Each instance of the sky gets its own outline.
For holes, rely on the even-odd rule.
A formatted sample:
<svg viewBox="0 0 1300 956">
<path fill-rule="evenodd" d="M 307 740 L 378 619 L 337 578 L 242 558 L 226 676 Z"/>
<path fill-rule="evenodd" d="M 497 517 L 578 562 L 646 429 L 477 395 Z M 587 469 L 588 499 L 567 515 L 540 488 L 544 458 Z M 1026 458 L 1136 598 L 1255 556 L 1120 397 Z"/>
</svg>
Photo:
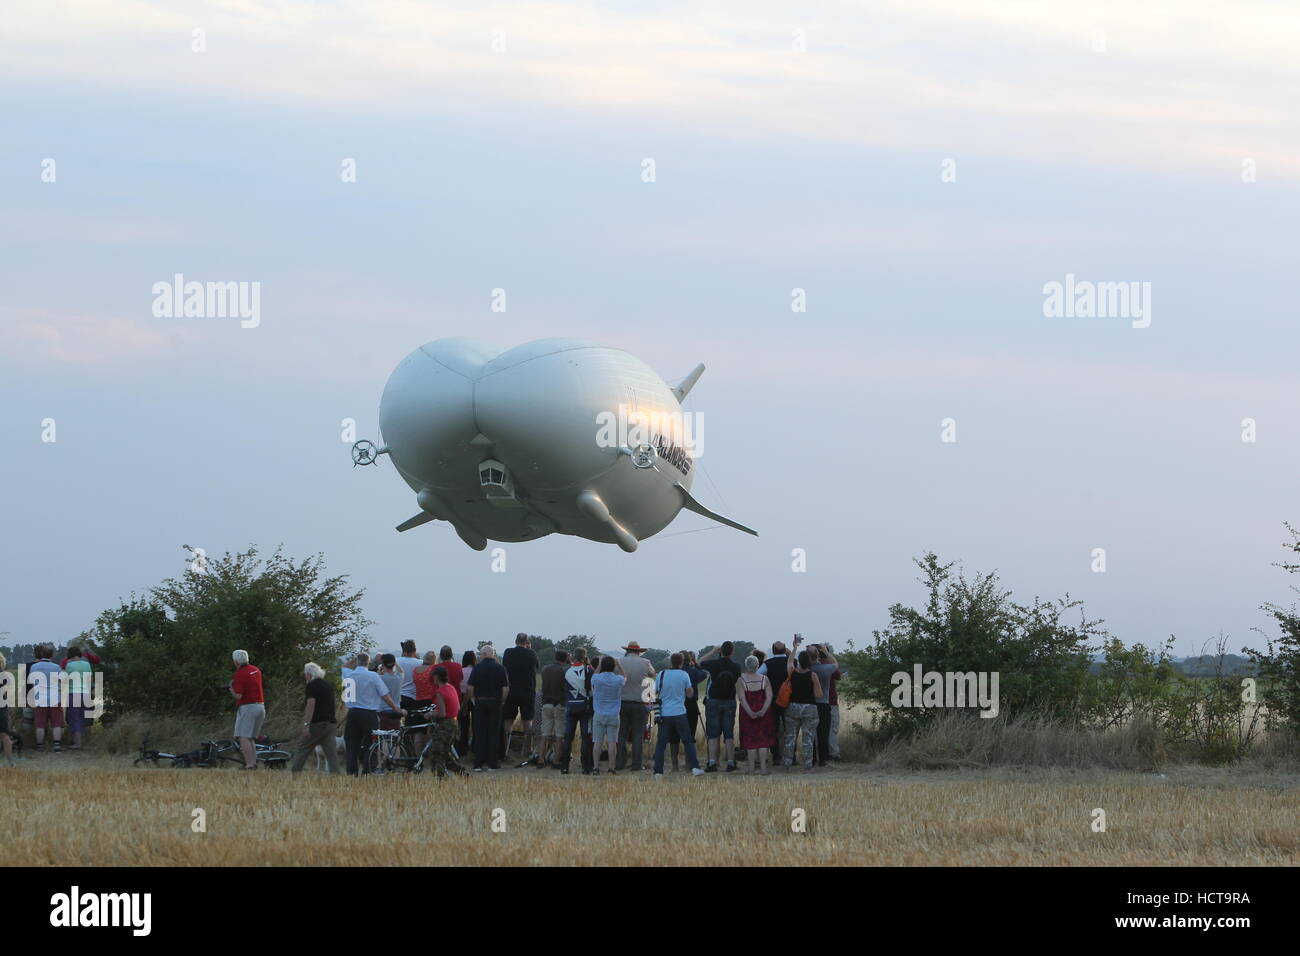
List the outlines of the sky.
<svg viewBox="0 0 1300 956">
<path fill-rule="evenodd" d="M 1295 226 L 1300 208 L 1300 8 L 1285 3 L 969 2 L 415 3 L 398 0 L 8 1 L 0 35 L 0 438 L 5 449 L 0 644 L 68 640 L 108 607 L 186 569 L 191 544 L 212 556 L 256 546 L 314 555 L 361 589 L 378 645 L 501 642 L 519 632 L 675 649 L 731 639 L 868 641 L 895 603 L 923 600 L 913 560 L 930 550 L 972 572 L 995 571 L 1018 598 L 1073 596 L 1117 638 L 1194 653 L 1222 633 L 1234 651 L 1271 633 L 1263 602 L 1290 603 L 1283 522 L 1300 523 Z M 389 372 L 414 347 L 454 335 L 510 346 L 565 335 L 629 350 L 674 384 L 701 361 L 709 368 L 685 405 L 706 423 L 698 498 L 761 533 L 754 539 L 686 512 L 636 553 L 561 535 L 506 547 L 504 574 L 439 523 L 396 534 L 416 505 L 390 464 L 353 469 L 342 421 L 376 441 L 379 398 Z M 260 318 L 155 316 L 154 283 L 187 280 L 260 283 Z M 1071 282 L 1138 283 L 1146 314 L 1045 315 L 1046 287 Z M 507 290 L 507 311 L 492 311 L 493 289 Z"/>
</svg>

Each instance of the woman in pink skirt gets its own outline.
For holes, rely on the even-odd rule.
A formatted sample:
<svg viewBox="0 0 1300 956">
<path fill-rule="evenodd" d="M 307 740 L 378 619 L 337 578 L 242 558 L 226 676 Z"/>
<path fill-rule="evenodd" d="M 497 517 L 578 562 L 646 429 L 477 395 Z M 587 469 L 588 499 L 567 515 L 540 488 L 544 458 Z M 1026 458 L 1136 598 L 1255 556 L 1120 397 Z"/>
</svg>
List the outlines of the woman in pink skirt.
<svg viewBox="0 0 1300 956">
<path fill-rule="evenodd" d="M 769 748 L 776 746 L 776 731 L 772 705 L 774 696 L 772 687 L 766 676 L 758 673 L 759 660 L 751 655 L 744 660 L 744 672 L 740 679 L 738 701 L 740 705 L 740 744 L 748 753 L 749 773 L 756 772 L 756 756 L 761 775 L 768 775 Z"/>
</svg>

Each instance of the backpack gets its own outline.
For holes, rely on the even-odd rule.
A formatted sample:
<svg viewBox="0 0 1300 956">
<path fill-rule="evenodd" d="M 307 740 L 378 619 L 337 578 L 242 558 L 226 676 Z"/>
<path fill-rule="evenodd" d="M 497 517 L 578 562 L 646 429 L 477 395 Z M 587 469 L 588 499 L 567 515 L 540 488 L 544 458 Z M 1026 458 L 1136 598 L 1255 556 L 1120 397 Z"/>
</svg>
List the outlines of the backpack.
<svg viewBox="0 0 1300 956">
<path fill-rule="evenodd" d="M 712 679 L 709 688 L 709 694 L 710 698 L 727 699 L 734 699 L 736 682 L 735 672 L 729 669 L 720 669 Z"/>
</svg>

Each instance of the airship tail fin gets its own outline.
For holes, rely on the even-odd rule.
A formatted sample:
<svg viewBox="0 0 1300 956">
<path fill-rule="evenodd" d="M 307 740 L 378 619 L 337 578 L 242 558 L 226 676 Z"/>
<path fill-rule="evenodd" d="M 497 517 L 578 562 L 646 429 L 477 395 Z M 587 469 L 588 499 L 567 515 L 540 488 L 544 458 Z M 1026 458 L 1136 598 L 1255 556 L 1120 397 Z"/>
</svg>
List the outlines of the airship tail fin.
<svg viewBox="0 0 1300 956">
<path fill-rule="evenodd" d="M 685 398 L 705 371 L 705 365 L 701 363 L 696 366 L 694 370 L 683 379 L 672 391 L 680 402 Z"/>
<path fill-rule="evenodd" d="M 757 532 L 750 528 L 710 510 L 697 501 L 680 482 L 674 482 L 675 487 L 681 492 L 683 499 L 683 507 L 688 510 L 754 536 L 758 536 Z"/>
<path fill-rule="evenodd" d="M 422 512 L 404 521 L 395 528 L 399 532 L 403 532 L 419 526 L 430 521 L 435 520 L 435 516 L 427 512 Z"/>
</svg>

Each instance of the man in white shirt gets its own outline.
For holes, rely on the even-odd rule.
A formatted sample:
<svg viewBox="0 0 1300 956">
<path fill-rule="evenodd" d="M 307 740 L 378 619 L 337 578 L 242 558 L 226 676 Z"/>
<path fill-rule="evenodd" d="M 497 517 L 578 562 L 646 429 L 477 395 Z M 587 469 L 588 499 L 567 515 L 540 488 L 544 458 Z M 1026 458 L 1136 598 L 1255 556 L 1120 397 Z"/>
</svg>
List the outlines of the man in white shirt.
<svg viewBox="0 0 1300 956">
<path fill-rule="evenodd" d="M 379 725 L 378 713 L 383 705 L 405 717 L 405 712 L 394 702 L 381 676 L 367 668 L 371 658 L 367 653 L 359 652 L 342 668 L 343 684 L 343 699 L 348 708 L 345 727 L 346 772 L 350 775 L 370 772 L 366 765 L 373 739 L 372 735 Z"/>
<path fill-rule="evenodd" d="M 46 728 L 52 729 L 53 752 L 61 752 L 61 740 L 64 723 L 64 714 L 61 704 L 61 668 L 51 660 L 54 650 L 53 645 L 40 645 L 35 649 L 38 660 L 28 668 L 28 684 L 33 693 L 33 709 L 37 752 L 43 751 Z"/>
<path fill-rule="evenodd" d="M 417 652 L 416 645 L 413 640 L 404 640 L 401 644 L 402 655 L 398 659 L 397 663 L 402 675 L 402 683 L 400 691 L 400 705 L 402 709 L 411 710 L 416 707 L 417 696 L 414 675 L 415 669 L 423 666 L 423 661 Z"/>
</svg>

